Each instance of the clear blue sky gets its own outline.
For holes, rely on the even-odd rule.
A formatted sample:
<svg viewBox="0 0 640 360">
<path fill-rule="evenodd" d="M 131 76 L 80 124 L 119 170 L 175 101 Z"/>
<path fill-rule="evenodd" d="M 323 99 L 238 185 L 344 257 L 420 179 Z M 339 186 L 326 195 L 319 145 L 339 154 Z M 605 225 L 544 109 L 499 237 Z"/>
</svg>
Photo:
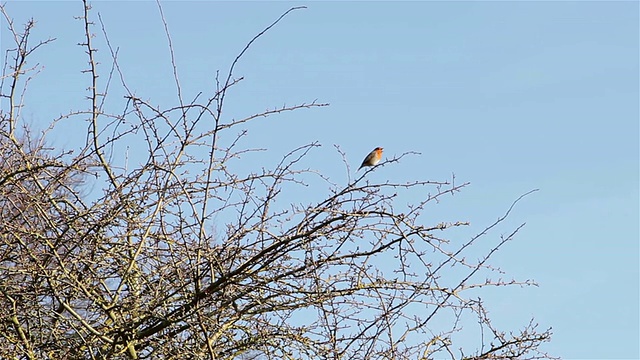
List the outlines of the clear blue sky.
<svg viewBox="0 0 640 360">
<path fill-rule="evenodd" d="M 346 181 L 346 172 L 332 145 L 337 144 L 347 153 L 353 169 L 373 147 L 384 146 L 387 158 L 411 150 L 422 153 L 371 173 L 372 180 L 447 180 L 453 172 L 459 181 L 471 181 L 469 188 L 429 210 L 428 222 L 469 220 L 475 233 L 500 216 L 519 195 L 535 188 L 541 189 L 520 203 L 501 231 L 505 233 L 521 222 L 527 223 L 515 242 L 508 244 L 492 261 L 516 279 L 535 279 L 541 286 L 493 290 L 484 297 L 498 326 L 516 329 L 534 315 L 542 328 L 553 327 L 553 342 L 542 347 L 551 354 L 565 358 L 639 358 L 639 2 L 308 2 L 173 2 L 163 4 L 173 40 L 185 98 L 213 88 L 215 69 L 226 71 L 231 61 L 249 39 L 294 4 L 309 7 L 291 14 L 254 45 L 235 72 L 246 79 L 229 94 L 228 115 L 238 117 L 282 105 L 313 101 L 328 102 L 330 107 L 296 112 L 270 118 L 250 127 L 249 146 L 268 148 L 271 160 L 302 144 L 318 141 L 324 146 L 312 153 L 307 162 L 336 181 Z M 58 39 L 35 56 L 44 69 L 31 83 L 25 116 L 44 128 L 51 119 L 70 110 L 86 108 L 87 76 L 80 73 L 84 66 L 81 22 L 72 19 L 83 11 L 81 2 L 9 2 L 7 9 L 19 24 L 32 16 L 39 22 L 33 35 Z M 156 104 L 176 104 L 175 90 L 163 28 L 155 2 L 100 2 L 94 2 L 94 16 L 100 12 L 113 45 L 120 48 L 120 63 L 132 90 Z M 3 22 L 1 48 L 6 49 L 8 36 Z M 452 233 L 455 241 L 465 241 L 467 233 Z M 102 57 L 108 50 L 98 41 Z"/>
</svg>

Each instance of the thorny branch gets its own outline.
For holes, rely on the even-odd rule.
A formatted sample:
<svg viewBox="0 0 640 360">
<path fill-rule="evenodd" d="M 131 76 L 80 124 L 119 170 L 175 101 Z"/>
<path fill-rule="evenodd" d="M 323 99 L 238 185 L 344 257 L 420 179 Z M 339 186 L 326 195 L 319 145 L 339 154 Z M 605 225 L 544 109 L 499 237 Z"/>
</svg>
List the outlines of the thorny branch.
<svg viewBox="0 0 640 360">
<path fill-rule="evenodd" d="M 395 358 L 526 359 L 549 358 L 538 346 L 551 338 L 550 330 L 539 332 L 533 320 L 518 333 L 500 331 L 493 326 L 481 299 L 468 297 L 469 290 L 491 286 L 534 285 L 529 281 L 502 281 L 500 271 L 489 265 L 490 257 L 517 234 L 521 225 L 491 246 L 483 246 L 479 239 L 489 237 L 488 231 L 501 224 L 525 194 L 516 200 L 502 217 L 465 243 L 445 238 L 448 229 L 470 225 L 464 221 L 431 223 L 421 215 L 425 209 L 468 186 L 454 179 L 372 183 L 366 174 L 393 166 L 412 152 L 389 159 L 344 184 L 307 168 L 309 154 L 322 150 L 317 142 L 301 146 L 274 162 L 244 175 L 235 170 L 242 158 L 261 149 L 243 147 L 254 121 L 283 112 L 326 106 L 316 101 L 268 109 L 260 113 L 233 117 L 222 114 L 223 104 L 228 92 L 243 77 L 234 78 L 234 69 L 253 43 L 299 6 L 290 9 L 250 40 L 236 57 L 223 80 L 216 78 L 215 90 L 201 92 L 190 102 L 183 101 L 168 25 L 158 4 L 170 52 L 179 104 L 158 106 L 130 91 L 101 17 L 100 22 L 110 57 L 100 61 L 93 40 L 90 4 L 83 0 L 83 44 L 88 60 L 90 107 L 55 118 L 49 131 L 56 131 L 56 123 L 89 116 L 86 142 L 71 150 L 48 145 L 46 133 L 36 138 L 20 122 L 18 92 L 35 68 L 25 68 L 27 57 L 53 38 L 28 47 L 33 20 L 28 21 L 24 32 L 17 31 L 4 6 L 0 6 L 17 48 L 7 51 L 0 95 L 10 100 L 1 113 L 0 153 L 0 357 L 33 359 L 258 358 Z M 457 334 L 465 330 L 465 316 L 475 316 L 484 336 L 475 344 L 458 344 Z M 298 195 L 295 203 L 284 201 L 290 194 L 305 194 L 311 182 L 323 184 L 329 195 L 314 202 Z M 117 73 L 125 97 L 120 107 L 110 111 L 105 100 L 116 87 L 110 80 Z M 108 80 L 100 89 L 101 62 L 111 61 Z M 406 207 L 398 203 L 397 197 L 408 193 L 418 200 Z M 350 174 L 346 153 L 337 147 L 347 170 Z M 128 152 L 130 144 L 142 144 L 135 153 Z M 465 259 L 481 252 L 476 263 Z"/>
</svg>

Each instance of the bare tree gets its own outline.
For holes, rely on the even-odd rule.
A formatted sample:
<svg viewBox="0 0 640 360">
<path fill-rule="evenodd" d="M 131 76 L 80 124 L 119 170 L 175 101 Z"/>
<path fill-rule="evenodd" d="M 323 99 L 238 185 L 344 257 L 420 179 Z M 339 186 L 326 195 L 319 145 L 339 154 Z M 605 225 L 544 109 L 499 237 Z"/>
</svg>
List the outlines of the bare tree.
<svg viewBox="0 0 640 360">
<path fill-rule="evenodd" d="M 253 122 L 277 113 L 327 106 L 314 101 L 237 118 L 223 115 L 223 104 L 230 88 L 243 79 L 234 75 L 234 68 L 254 42 L 296 8 L 291 8 L 251 40 L 232 62 L 229 71 L 216 77 L 216 90 L 187 101 L 182 95 L 169 32 L 165 26 L 175 76 L 178 104 L 160 108 L 130 92 L 106 31 L 100 32 L 112 57 L 106 83 L 100 85 L 94 40 L 96 25 L 85 0 L 81 20 L 88 63 L 88 107 L 52 120 L 51 131 L 62 121 L 85 121 L 87 142 L 69 150 L 50 146 L 46 132 L 34 136 L 21 115 L 28 81 L 40 68 L 27 66 L 30 54 L 55 40 L 47 39 L 31 45 L 32 20 L 19 30 L 4 7 L 0 6 L 15 44 L 6 52 L 1 88 L 3 103 L 0 124 L 0 357 L 32 359 L 180 359 L 187 358 L 300 359 L 442 358 L 463 359 L 550 358 L 538 348 L 551 337 L 550 330 L 539 331 L 533 320 L 516 333 L 503 333 L 492 325 L 481 299 L 468 296 L 474 289 L 507 285 L 533 285 L 532 281 L 501 281 L 501 273 L 487 262 L 500 247 L 515 236 L 521 226 L 497 241 L 477 262 L 466 259 L 467 250 L 509 214 L 511 208 L 491 226 L 465 242 L 450 242 L 439 234 L 452 227 L 467 226 L 467 222 L 421 224 L 419 214 L 444 195 L 458 192 L 467 185 L 453 180 L 370 183 L 365 175 L 381 167 L 392 166 L 409 153 L 394 157 L 341 186 L 304 166 L 305 157 L 320 145 L 314 142 L 293 150 L 271 166 L 243 176 L 233 171 L 233 162 L 255 149 L 240 147 L 239 142 Z M 319 202 L 275 203 L 284 194 L 304 190 L 309 179 L 320 179 L 330 194 Z M 454 344 L 456 334 L 468 330 L 464 317 L 474 318 L 482 335 L 471 350 Z M 403 212 L 394 210 L 397 195 L 419 186 L 430 192 Z M 115 85 L 127 93 L 122 109 L 107 110 L 104 100 Z M 125 159 L 127 144 L 144 144 L 146 149 L 138 166 Z M 479 281 L 477 275 L 498 274 Z"/>
</svg>

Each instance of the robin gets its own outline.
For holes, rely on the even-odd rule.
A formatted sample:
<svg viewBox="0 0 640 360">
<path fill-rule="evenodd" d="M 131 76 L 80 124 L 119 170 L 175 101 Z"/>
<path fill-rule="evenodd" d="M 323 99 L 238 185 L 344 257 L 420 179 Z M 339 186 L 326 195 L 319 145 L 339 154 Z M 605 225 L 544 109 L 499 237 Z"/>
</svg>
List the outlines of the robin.
<svg viewBox="0 0 640 360">
<path fill-rule="evenodd" d="M 383 149 L 382 147 L 376 147 L 375 149 L 366 156 L 361 165 L 358 169 L 358 171 L 362 168 L 366 166 L 373 166 L 377 165 L 380 161 L 382 157 Z"/>
</svg>

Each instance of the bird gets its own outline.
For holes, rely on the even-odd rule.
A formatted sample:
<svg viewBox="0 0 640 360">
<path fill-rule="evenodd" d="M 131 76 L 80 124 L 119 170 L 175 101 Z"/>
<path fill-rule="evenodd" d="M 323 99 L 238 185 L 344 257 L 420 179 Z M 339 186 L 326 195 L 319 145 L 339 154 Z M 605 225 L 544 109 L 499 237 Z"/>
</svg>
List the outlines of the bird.
<svg viewBox="0 0 640 360">
<path fill-rule="evenodd" d="M 366 156 L 361 165 L 358 169 L 357 171 L 366 166 L 373 166 L 377 165 L 380 161 L 382 157 L 383 149 L 382 147 L 376 147 L 375 149 Z"/>
</svg>

